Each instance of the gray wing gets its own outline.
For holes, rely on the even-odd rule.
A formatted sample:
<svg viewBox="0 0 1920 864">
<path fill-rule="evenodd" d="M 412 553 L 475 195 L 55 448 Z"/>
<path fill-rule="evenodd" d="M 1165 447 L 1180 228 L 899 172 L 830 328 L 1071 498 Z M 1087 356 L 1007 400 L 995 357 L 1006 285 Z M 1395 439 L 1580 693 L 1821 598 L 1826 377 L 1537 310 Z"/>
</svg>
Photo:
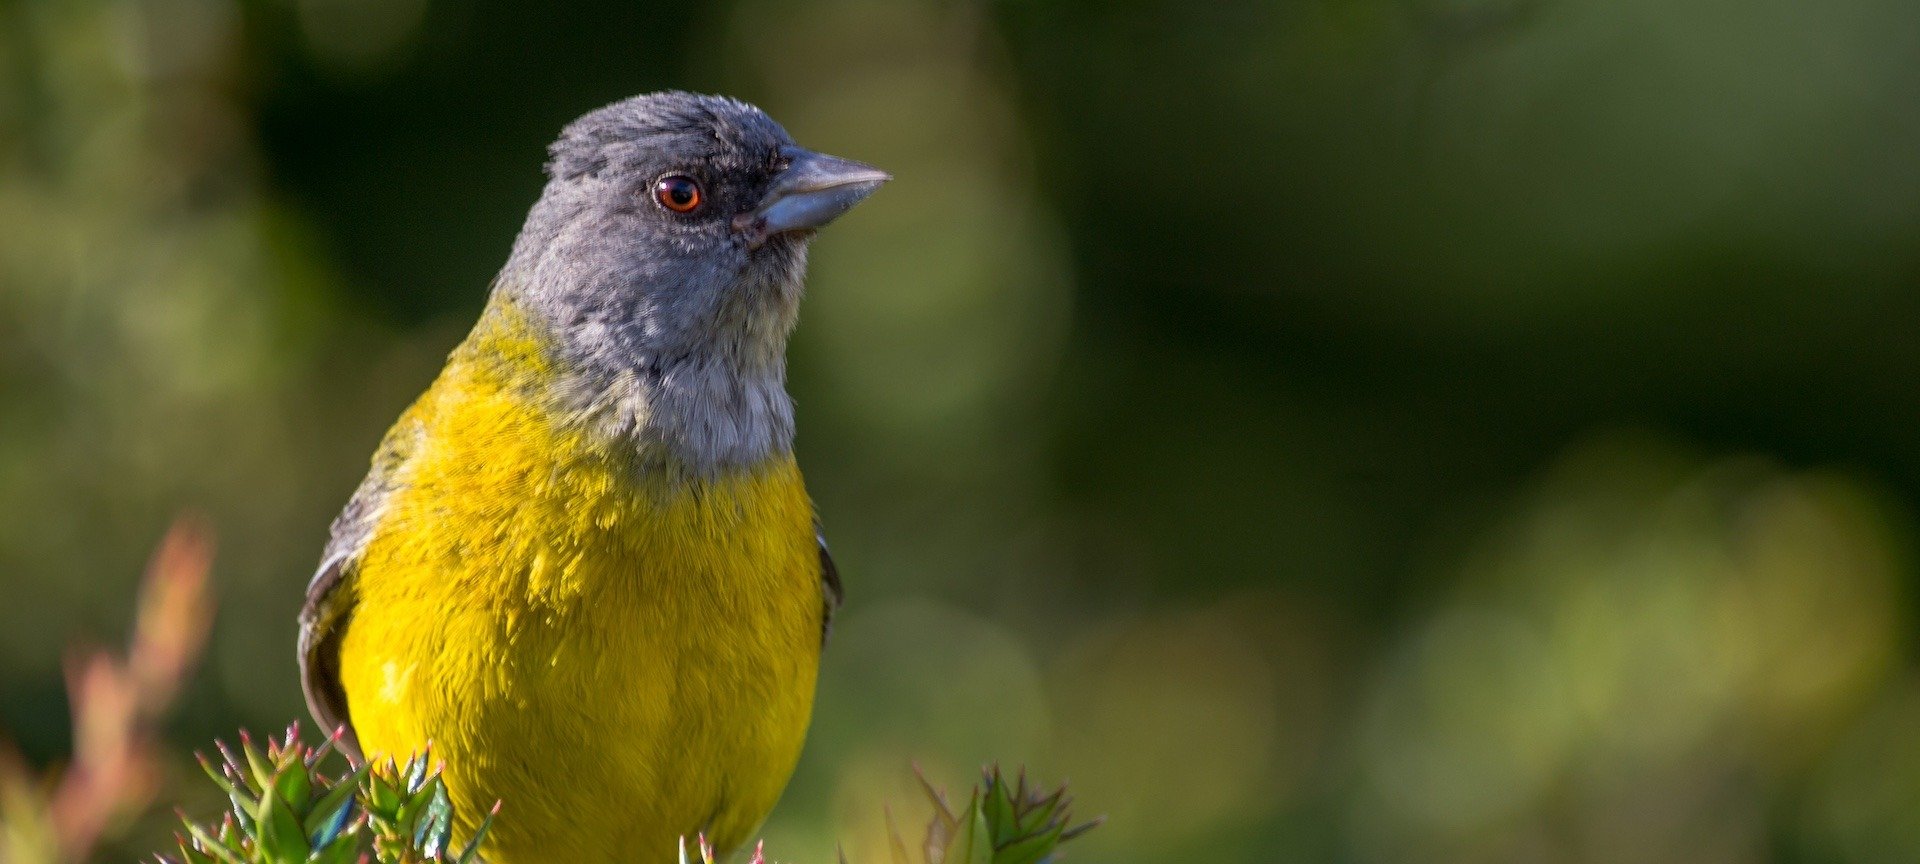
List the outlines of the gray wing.
<svg viewBox="0 0 1920 864">
<path fill-rule="evenodd" d="M 375 455 L 371 470 L 330 527 L 330 537 L 318 569 L 310 581 L 299 617 L 298 653 L 302 687 L 308 708 L 323 733 L 343 732 L 338 746 L 356 765 L 362 758 L 339 673 L 338 646 L 354 611 L 356 595 L 354 576 L 361 554 L 372 534 L 381 508 L 396 483 L 396 477 L 421 434 L 421 425 L 411 409 L 387 435 Z"/>
<path fill-rule="evenodd" d="M 309 711 L 324 734 L 341 731 L 338 747 L 357 765 L 362 758 L 339 676 L 338 661 L 339 642 L 352 611 L 351 569 L 353 561 L 349 555 L 334 554 L 325 559 L 309 585 L 305 602 L 300 612 L 299 655 L 302 688 Z"/>
<path fill-rule="evenodd" d="M 816 521 L 816 538 L 819 550 L 823 604 L 822 627 L 822 647 L 826 644 L 830 635 L 834 616 L 843 603 L 844 595 L 841 580 L 823 535 Z"/>
</svg>

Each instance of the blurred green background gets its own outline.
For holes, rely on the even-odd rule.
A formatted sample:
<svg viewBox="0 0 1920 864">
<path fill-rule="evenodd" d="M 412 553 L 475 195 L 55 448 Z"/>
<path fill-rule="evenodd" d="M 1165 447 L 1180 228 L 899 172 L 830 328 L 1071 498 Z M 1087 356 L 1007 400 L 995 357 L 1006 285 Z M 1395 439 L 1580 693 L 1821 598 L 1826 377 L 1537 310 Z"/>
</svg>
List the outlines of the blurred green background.
<svg viewBox="0 0 1920 864">
<path fill-rule="evenodd" d="M 803 461 L 849 588 L 805 761 L 766 833 L 781 859 L 877 861 L 882 804 L 911 802 L 908 759 L 951 784 L 996 757 L 1075 784 L 1083 812 L 1112 818 L 1070 852 L 1080 861 L 1565 862 L 1910 862 L 1920 857 L 1920 674 L 1913 644 L 1920 439 L 1920 19 L 1908 0 L 1308 0 L 1198 4 L 1134 1 L 525 3 L 432 0 L 0 0 L 0 726 L 38 763 L 62 759 L 70 740 L 59 662 L 70 645 L 120 641 L 143 560 L 177 510 L 202 509 L 220 531 L 214 642 L 175 719 L 169 800 L 209 802 L 185 754 L 239 725 L 273 729 L 304 713 L 294 675 L 293 618 L 330 518 L 360 477 L 377 438 L 469 325 L 541 180 L 542 147 L 574 115 L 635 92 L 672 87 L 731 93 L 764 106 L 804 144 L 888 167 L 899 179 L 820 238 L 792 365 Z M 158 847 L 165 819 L 123 838 L 114 857 Z"/>
</svg>

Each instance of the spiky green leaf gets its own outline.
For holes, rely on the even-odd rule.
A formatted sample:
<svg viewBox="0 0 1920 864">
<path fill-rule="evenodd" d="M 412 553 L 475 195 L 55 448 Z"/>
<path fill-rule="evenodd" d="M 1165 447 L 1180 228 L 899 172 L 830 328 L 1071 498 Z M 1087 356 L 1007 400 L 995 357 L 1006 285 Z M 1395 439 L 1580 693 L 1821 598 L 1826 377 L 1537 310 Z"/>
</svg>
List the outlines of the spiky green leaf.
<svg viewBox="0 0 1920 864">
<path fill-rule="evenodd" d="M 212 835 L 198 825 L 188 822 L 186 828 L 197 842 L 198 849 L 203 852 L 228 864 L 249 864 L 232 850 L 228 848 Z"/>
<path fill-rule="evenodd" d="M 1059 844 L 1061 835 L 1065 827 L 1063 823 L 1056 823 L 1046 831 L 1022 837 L 996 849 L 993 859 L 993 864 L 1038 864 L 1048 858 Z"/>
<path fill-rule="evenodd" d="M 271 794 L 263 798 L 261 810 L 257 815 L 259 830 L 257 840 L 259 848 L 270 861 L 292 864 L 303 861 L 309 855 L 311 848 L 291 805 L 277 794 Z"/>
<path fill-rule="evenodd" d="M 344 821 L 351 818 L 353 808 L 349 801 L 358 789 L 360 780 L 367 769 L 363 765 L 328 788 L 312 806 L 303 822 L 303 827 L 316 847 L 325 845 L 344 825 Z M 322 839 L 322 829 L 332 826 L 325 839 Z"/>
<path fill-rule="evenodd" d="M 444 782 L 435 774 L 422 791 L 424 803 L 419 823 L 415 830 L 414 843 L 429 859 L 439 859 L 448 847 L 452 823 L 452 807 Z"/>
<path fill-rule="evenodd" d="M 988 823 L 984 807 L 986 797 L 982 795 L 980 799 L 971 809 L 971 817 L 969 830 L 971 846 L 968 855 L 960 860 L 968 864 L 992 864 L 994 847 L 991 827 Z"/>
<path fill-rule="evenodd" d="M 987 834 L 993 846 L 998 847 L 1014 841 L 1021 833 L 1011 791 L 996 769 L 987 774 L 982 799 L 982 815 L 989 830 Z"/>
<path fill-rule="evenodd" d="M 478 853 L 492 825 L 502 806 L 502 802 L 497 801 L 475 830 L 471 839 L 456 859 L 456 864 L 470 864 L 477 860 Z M 684 843 L 681 850 L 684 857 Z"/>
<path fill-rule="evenodd" d="M 242 748 L 251 776 L 254 788 L 265 792 L 273 787 L 273 767 L 271 763 L 252 740 L 248 733 L 242 729 L 240 736 Z"/>
<path fill-rule="evenodd" d="M 277 767 L 271 791 L 291 806 L 294 813 L 305 813 L 309 805 L 313 782 L 310 775 L 295 753 L 291 759 L 284 759 Z"/>
</svg>

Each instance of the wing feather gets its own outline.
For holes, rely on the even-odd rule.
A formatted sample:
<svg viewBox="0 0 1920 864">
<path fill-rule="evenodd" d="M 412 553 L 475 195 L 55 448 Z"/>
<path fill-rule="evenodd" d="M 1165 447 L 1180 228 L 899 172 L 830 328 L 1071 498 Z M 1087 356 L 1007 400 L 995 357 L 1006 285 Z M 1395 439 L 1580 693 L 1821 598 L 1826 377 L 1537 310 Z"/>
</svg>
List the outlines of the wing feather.
<svg viewBox="0 0 1920 864">
<path fill-rule="evenodd" d="M 844 591 L 837 567 L 830 553 L 823 534 L 816 522 L 816 540 L 818 545 L 821 569 L 821 583 L 823 604 L 822 625 L 822 646 L 826 644 L 831 634 L 833 620 L 844 599 Z"/>
<path fill-rule="evenodd" d="M 362 758 L 341 680 L 338 662 L 339 644 L 352 617 L 357 593 L 353 582 L 359 559 L 375 529 L 380 511 L 407 461 L 423 435 L 422 407 L 425 397 L 408 410 L 386 435 L 374 457 L 371 470 L 331 526 L 330 538 L 317 571 L 310 581 L 299 617 L 298 653 L 302 687 L 310 713 L 325 732 L 342 731 L 339 748 L 357 764 Z"/>
</svg>

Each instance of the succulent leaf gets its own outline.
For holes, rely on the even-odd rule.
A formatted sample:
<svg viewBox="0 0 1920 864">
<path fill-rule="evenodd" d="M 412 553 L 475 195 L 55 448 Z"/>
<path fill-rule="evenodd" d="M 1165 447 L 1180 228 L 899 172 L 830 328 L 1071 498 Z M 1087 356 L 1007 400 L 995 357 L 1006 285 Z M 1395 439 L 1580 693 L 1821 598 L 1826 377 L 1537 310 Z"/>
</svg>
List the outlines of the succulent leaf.
<svg viewBox="0 0 1920 864">
<path fill-rule="evenodd" d="M 296 810 L 303 810 L 308 806 L 313 784 L 312 778 L 303 765 L 298 764 L 300 760 L 294 759 L 281 762 L 276 769 L 272 792 Z"/>
<path fill-rule="evenodd" d="M 350 800 L 358 789 L 360 780 L 367 770 L 364 766 L 336 782 L 331 788 L 326 790 L 311 807 L 307 818 L 303 825 L 316 847 L 331 841 L 321 839 L 323 829 L 330 829 L 325 836 L 330 838 L 344 828 L 345 823 L 351 819 L 355 809 Z"/>
<path fill-rule="evenodd" d="M 249 864 L 199 826 L 189 823 L 187 827 L 194 840 L 198 849 L 229 864 Z"/>
<path fill-rule="evenodd" d="M 218 823 L 204 826 L 182 816 L 186 833 L 178 839 L 178 856 L 154 856 L 155 864 L 463 864 L 480 864 L 479 852 L 502 806 L 497 802 L 455 852 L 454 826 L 458 823 L 446 782 L 426 751 L 406 761 L 360 764 L 334 778 L 323 772 L 321 762 L 338 751 L 339 730 L 312 748 L 301 743 L 296 726 L 282 739 L 267 739 L 263 748 L 243 731 L 236 749 L 216 740 L 220 761 L 195 753 L 203 771 L 226 794 L 231 806 Z M 889 864 L 1051 864 L 1061 843 L 1083 834 L 1101 820 L 1073 825 L 1064 786 L 1042 794 L 1021 771 L 1011 783 L 998 767 L 989 766 L 958 808 L 916 768 L 915 773 L 933 809 L 922 844 L 917 850 L 905 840 L 889 809 L 886 814 Z M 692 856 L 683 837 L 679 851 L 680 864 L 715 864 L 714 849 L 704 836 L 695 836 Z M 757 845 L 744 864 L 766 864 L 764 848 Z"/>
<path fill-rule="evenodd" d="M 244 729 L 240 731 L 241 744 L 254 787 L 263 790 L 270 789 L 272 785 L 272 766 L 265 756 L 253 742 L 249 733 Z"/>
<path fill-rule="evenodd" d="M 272 861 L 293 864 L 304 860 L 311 851 L 304 833 L 294 814 L 293 807 L 277 794 L 269 793 L 262 801 L 262 805 L 256 816 L 259 826 L 258 845 Z"/>
<path fill-rule="evenodd" d="M 443 781 L 436 773 L 421 792 L 425 800 L 419 823 L 415 830 L 415 843 L 429 859 L 439 859 L 448 846 L 452 823 L 452 806 Z"/>
<path fill-rule="evenodd" d="M 473 836 L 456 859 L 457 864 L 470 864 L 476 860 L 479 849 L 483 842 L 502 806 L 501 802 L 496 802 L 476 829 Z"/>
<path fill-rule="evenodd" d="M 222 764 L 199 754 L 202 770 L 227 794 L 231 807 L 216 825 L 204 826 L 182 817 L 186 829 L 177 859 L 167 856 L 157 860 L 189 864 L 420 864 L 450 860 L 472 864 L 500 806 L 489 812 L 457 858 L 452 853 L 454 811 L 444 780 L 425 754 L 399 765 L 390 760 L 377 768 L 364 764 L 333 778 L 321 769 L 323 758 L 337 751 L 340 732 L 311 748 L 300 743 L 296 726 L 283 738 L 266 740 L 264 749 L 243 733 L 238 751 L 216 741 Z"/>
<path fill-rule="evenodd" d="M 1011 784 L 998 767 L 987 767 L 965 808 L 955 811 L 944 794 L 920 775 L 921 785 L 933 807 L 922 858 L 923 864 L 1043 864 L 1052 860 L 1059 845 L 1100 823 L 1098 819 L 1071 828 L 1070 803 L 1063 786 L 1044 795 L 1029 785 L 1023 770 Z M 889 817 L 889 837 L 894 864 L 920 864 L 912 860 Z"/>
<path fill-rule="evenodd" d="M 985 797 L 977 792 L 970 802 L 969 813 L 971 817 L 967 822 L 965 852 L 956 860 L 965 864 L 993 864 L 994 856 L 993 827 L 989 822 L 983 806 Z"/>
</svg>

